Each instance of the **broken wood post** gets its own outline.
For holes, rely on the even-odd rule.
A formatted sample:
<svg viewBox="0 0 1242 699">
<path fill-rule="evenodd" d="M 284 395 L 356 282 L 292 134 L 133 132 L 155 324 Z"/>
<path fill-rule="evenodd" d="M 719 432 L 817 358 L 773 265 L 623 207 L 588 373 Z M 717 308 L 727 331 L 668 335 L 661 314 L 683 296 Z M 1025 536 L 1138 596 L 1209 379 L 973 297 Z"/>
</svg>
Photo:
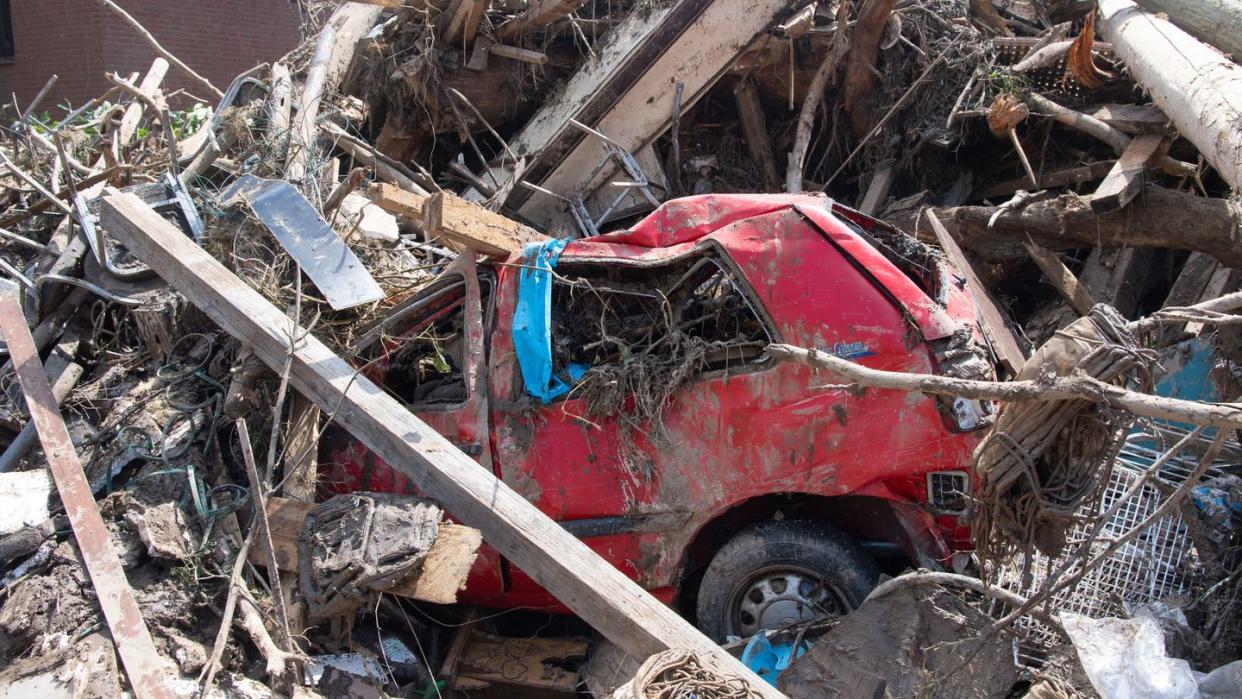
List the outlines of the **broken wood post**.
<svg viewBox="0 0 1242 699">
<path fill-rule="evenodd" d="M 585 4 L 585 0 L 535 0 L 528 8 L 516 17 L 501 24 L 495 35 L 502 40 L 514 37 L 533 29 L 549 24 L 570 14 Z"/>
<path fill-rule="evenodd" d="M 744 78 L 734 90 L 734 95 L 743 133 L 751 159 L 758 169 L 763 179 L 764 186 L 769 190 L 776 190 L 780 184 L 780 178 L 767 126 L 766 120 L 755 83 L 749 78 Z"/>
<path fill-rule="evenodd" d="M 927 210 L 926 215 L 941 246 L 956 270 L 965 276 L 967 286 L 979 309 L 980 325 L 998 358 L 1004 364 L 1011 374 L 1016 374 L 1026 358 L 1000 311 L 952 236 L 939 220 L 933 211 Z"/>
<path fill-rule="evenodd" d="M 1097 188 L 1087 199 L 1094 211 L 1101 212 L 1119 209 L 1125 206 L 1136 197 L 1141 190 L 1146 169 L 1159 152 L 1166 139 L 1163 135 L 1138 135 L 1130 142 L 1123 153 Z"/>
<path fill-rule="evenodd" d="M 580 617 L 629 653 L 643 658 L 669 648 L 691 648 L 725 671 L 745 678 L 759 697 L 780 697 L 780 693 L 614 567 L 428 425 L 302 328 L 289 333 L 290 319 L 132 193 L 106 196 L 101 207 L 103 225 L 135 254 L 230 334 L 244 341 L 268 366 L 283 368 L 291 358 L 290 380 L 292 387 L 315 402 L 364 444 L 464 523 L 482 530 L 485 540 Z"/>
<path fill-rule="evenodd" d="M 1134 80 L 1150 94 L 1153 102 L 1167 114 L 1182 135 L 1193 143 L 1204 157 L 1233 189 L 1242 189 L 1242 132 L 1236 126 L 1242 122 L 1242 105 L 1237 96 L 1242 94 L 1242 68 L 1165 19 L 1141 9 L 1130 0 L 1100 0 L 1098 26 L 1102 35 L 1112 43 L 1114 53 L 1124 62 Z"/>
<path fill-rule="evenodd" d="M 459 245 L 472 248 L 484 255 L 505 257 L 522 251 L 528 243 L 547 241 L 548 237 L 531 228 L 465 200 L 450 192 L 438 192 L 428 197 L 423 213 L 423 221 L 426 234 L 430 237 L 441 237 Z"/>
<path fill-rule="evenodd" d="M 108 533 L 45 374 L 18 300 L 11 289 L 0 290 L 0 328 L 9 350 L 24 397 L 44 450 L 48 466 L 67 515 L 82 559 L 135 695 L 160 699 L 173 696 L 163 680 L 171 671 L 159 656 L 118 557 L 109 540 Z"/>
<path fill-rule="evenodd" d="M 869 216 L 875 216 L 887 198 L 893 181 L 896 175 L 896 164 L 890 160 L 882 163 L 874 170 L 867 188 L 858 206 L 858 210 Z"/>
</svg>

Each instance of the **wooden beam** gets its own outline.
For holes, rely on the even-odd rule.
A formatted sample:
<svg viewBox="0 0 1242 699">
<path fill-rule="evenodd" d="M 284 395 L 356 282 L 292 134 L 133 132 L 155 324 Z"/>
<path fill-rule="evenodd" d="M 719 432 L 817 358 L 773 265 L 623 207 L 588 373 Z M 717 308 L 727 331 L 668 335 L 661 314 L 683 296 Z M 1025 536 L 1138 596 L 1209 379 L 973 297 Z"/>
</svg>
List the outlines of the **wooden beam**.
<svg viewBox="0 0 1242 699">
<path fill-rule="evenodd" d="M 514 18 L 501 24 L 497 31 L 497 37 L 503 40 L 515 37 L 528 31 L 549 24 L 570 14 L 585 4 L 585 0 L 537 0 L 529 8 Z"/>
<path fill-rule="evenodd" d="M 1086 316 L 1096 302 L 1087 290 L 1056 254 L 1030 241 L 1024 245 L 1045 276 L 1058 292 L 1080 316 Z"/>
<path fill-rule="evenodd" d="M 596 129 L 636 155 L 671 126 L 676 89 L 671 80 L 683 83 L 682 114 L 687 113 L 753 40 L 764 32 L 776 15 L 788 7 L 788 0 L 747 0 L 741 4 L 706 0 L 673 0 L 636 8 L 609 30 L 610 40 L 586 66 L 574 73 L 555 97 L 545 102 L 509 144 L 515 152 L 529 154 L 522 179 L 564 196 L 580 192 L 584 199 L 617 176 L 615 167 L 596 168 L 609 155 L 605 144 L 597 138 L 586 136 L 570 123 L 572 119 Z M 506 199 L 507 206 L 544 229 L 572 229 L 575 225 L 560 200 L 517 185 Z M 512 170 L 499 168 L 492 174 L 500 183 L 512 179 Z"/>
<path fill-rule="evenodd" d="M 16 295 L 11 289 L 0 290 L 0 324 L 24 397 L 44 451 L 48 466 L 67 516 L 85 568 L 134 692 L 140 698 L 171 697 L 172 693 L 164 681 L 171 669 L 159 655 L 95 502 L 93 493 L 56 402 Z"/>
<path fill-rule="evenodd" d="M 998 358 L 1012 374 L 1016 375 L 1026 358 L 999 309 L 979 279 L 957 243 L 932 210 L 926 210 L 926 216 L 931 225 L 940 245 L 957 271 L 965 277 L 967 286 L 979 309 L 980 325 Z"/>
<path fill-rule="evenodd" d="M 428 198 L 424 207 L 423 216 L 424 230 L 429 237 L 440 237 L 465 247 L 472 248 L 484 255 L 505 257 L 522 251 L 528 243 L 548 241 L 548 237 L 531 228 L 465 200 L 450 192 L 437 192 Z"/>
<path fill-rule="evenodd" d="M 1039 189 L 1045 189 L 1069 185 L 1103 178 L 1112 168 L 1117 160 L 1108 160 L 1055 171 L 1043 174 L 1039 178 Z M 992 185 L 977 195 L 977 199 L 987 199 L 1010 195 L 1020 189 L 1029 189 L 1029 180 L 1026 176 L 1005 181 Z"/>
<path fill-rule="evenodd" d="M 368 188 L 367 193 L 372 202 L 384 210 L 397 216 L 420 222 L 422 221 L 428 196 L 417 194 L 388 183 L 372 183 Z"/>
<path fill-rule="evenodd" d="M 629 654 L 644 658 L 672 647 L 697 651 L 711 666 L 746 679 L 757 696 L 776 698 L 781 694 L 614 567 L 415 415 L 306 331 L 134 195 L 120 194 L 106 197 L 102 204 L 102 223 L 109 232 L 227 332 L 244 342 L 270 367 L 289 367 L 291 386 L 316 403 L 379 457 L 403 474 L 462 523 L 480 529 L 486 541 L 580 617 Z"/>
<path fill-rule="evenodd" d="M 413 599 L 442 604 L 456 603 L 457 592 L 464 584 L 482 541 L 482 536 L 478 529 L 458 524 L 442 523 L 419 573 L 411 579 L 400 582 L 388 592 Z M 306 516 L 315 508 L 317 504 L 280 497 L 269 497 L 266 510 L 276 567 L 283 572 L 297 572 L 299 568 L 298 536 Z M 266 554 L 252 546 L 249 553 L 250 560 L 257 565 L 267 565 Z"/>
<path fill-rule="evenodd" d="M 1105 178 L 1096 189 L 1087 199 L 1093 210 L 1100 213 L 1120 209 L 1133 200 L 1142 189 L 1143 176 L 1149 165 L 1161 150 L 1167 139 L 1163 135 L 1138 135 L 1133 139 Z"/>
</svg>

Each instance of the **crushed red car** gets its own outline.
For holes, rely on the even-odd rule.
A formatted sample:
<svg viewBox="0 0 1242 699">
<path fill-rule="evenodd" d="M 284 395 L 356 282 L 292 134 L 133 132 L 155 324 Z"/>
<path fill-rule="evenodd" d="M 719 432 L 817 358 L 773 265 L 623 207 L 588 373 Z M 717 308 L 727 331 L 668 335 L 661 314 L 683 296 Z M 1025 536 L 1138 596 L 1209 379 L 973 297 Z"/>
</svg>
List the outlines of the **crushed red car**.
<svg viewBox="0 0 1242 699">
<path fill-rule="evenodd" d="M 763 349 L 774 341 L 815 348 L 876 368 L 992 379 L 994 365 L 962 280 L 934 249 L 822 196 L 706 195 L 671 201 L 629 229 L 479 265 L 463 258 L 365 334 L 356 349 L 370 377 L 513 488 L 658 597 L 697 617 L 700 628 L 719 641 L 825 612 L 840 613 L 862 602 L 882 569 L 949 565 L 952 555 L 969 548 L 968 464 L 980 430 L 992 422 L 991 404 L 893 391 L 850 391 L 830 375 L 767 357 Z M 414 485 L 341 431 L 323 440 L 323 479 L 332 491 L 417 492 Z M 556 600 L 486 545 L 460 598 L 464 604 L 556 608 Z"/>
</svg>

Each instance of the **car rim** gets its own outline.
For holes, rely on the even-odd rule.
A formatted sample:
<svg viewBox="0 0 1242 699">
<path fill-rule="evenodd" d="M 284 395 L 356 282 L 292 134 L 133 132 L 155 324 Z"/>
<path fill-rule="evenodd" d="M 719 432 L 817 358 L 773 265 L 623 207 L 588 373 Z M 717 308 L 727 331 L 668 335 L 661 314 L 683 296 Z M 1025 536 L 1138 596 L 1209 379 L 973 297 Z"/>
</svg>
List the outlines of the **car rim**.
<svg viewBox="0 0 1242 699">
<path fill-rule="evenodd" d="M 839 589 L 824 582 L 822 576 L 797 566 L 775 566 L 756 571 L 735 588 L 730 604 L 732 628 L 729 634 L 744 637 L 753 635 L 762 629 L 771 629 L 826 615 L 838 616 L 850 610 L 850 606 L 847 599 Z"/>
</svg>

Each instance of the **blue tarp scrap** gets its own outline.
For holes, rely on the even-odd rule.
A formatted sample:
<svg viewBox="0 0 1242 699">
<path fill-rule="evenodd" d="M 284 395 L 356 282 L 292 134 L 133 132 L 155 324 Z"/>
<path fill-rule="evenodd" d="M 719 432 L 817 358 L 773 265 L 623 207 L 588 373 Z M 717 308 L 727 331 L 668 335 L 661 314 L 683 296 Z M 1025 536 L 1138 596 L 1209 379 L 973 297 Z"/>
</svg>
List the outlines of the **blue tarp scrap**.
<svg viewBox="0 0 1242 699">
<path fill-rule="evenodd" d="M 544 242 L 528 244 L 523 252 L 524 266 L 519 278 L 518 295 L 512 325 L 512 339 L 525 386 L 528 393 L 545 403 L 567 392 L 571 386 L 553 373 L 551 347 L 551 273 L 569 240 L 553 239 Z M 566 371 L 571 382 L 577 381 L 588 367 L 572 363 Z"/>
</svg>

